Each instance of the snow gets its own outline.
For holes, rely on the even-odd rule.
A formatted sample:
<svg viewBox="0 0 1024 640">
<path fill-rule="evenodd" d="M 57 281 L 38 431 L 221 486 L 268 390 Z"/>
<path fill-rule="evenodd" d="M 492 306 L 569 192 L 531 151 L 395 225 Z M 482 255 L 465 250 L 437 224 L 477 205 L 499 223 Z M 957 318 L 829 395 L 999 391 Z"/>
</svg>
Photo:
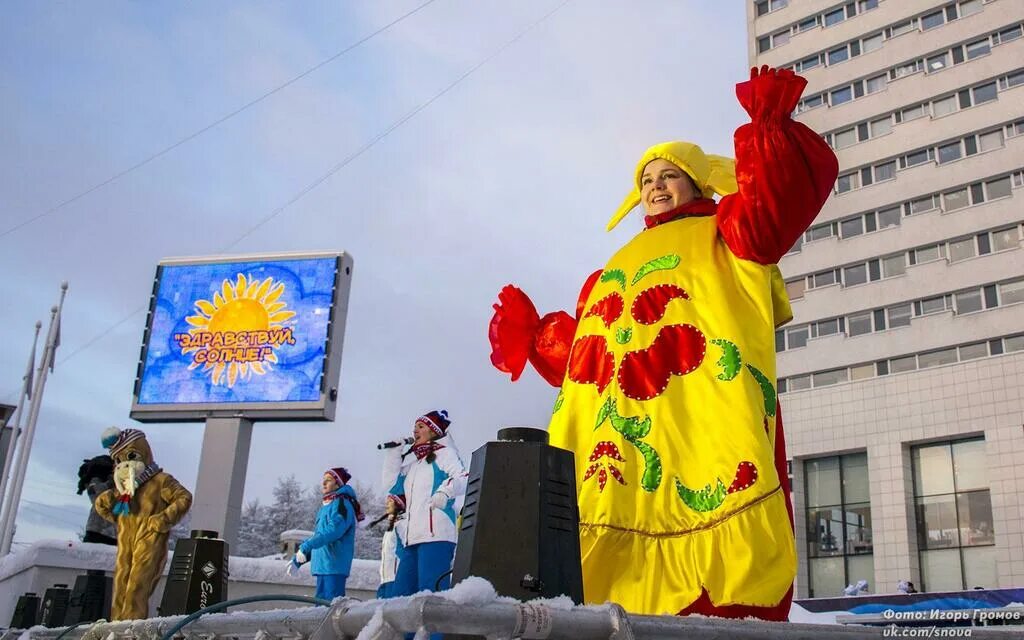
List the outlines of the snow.
<svg viewBox="0 0 1024 640">
<path fill-rule="evenodd" d="M 61 540 L 42 540 L 15 551 L 0 559 L 0 582 L 34 566 L 58 566 L 79 569 L 100 569 L 109 571 L 113 570 L 116 548 L 108 545 Z"/>
<path fill-rule="evenodd" d="M 491 584 L 485 579 L 471 575 L 449 590 L 438 594 L 447 600 L 460 605 L 484 605 L 494 602 L 497 598 L 497 593 Z"/>
<path fill-rule="evenodd" d="M 356 640 L 373 640 L 379 636 L 384 627 L 383 612 L 383 606 L 376 608 L 375 612 L 368 622 L 360 631 Z"/>
<path fill-rule="evenodd" d="M 93 569 L 113 571 L 116 552 L 116 546 L 61 540 L 42 540 L 0 558 L 0 582 L 34 566 L 55 566 L 86 570 Z M 236 581 L 310 586 L 316 583 L 306 568 L 291 576 L 286 575 L 288 560 L 273 556 L 265 558 L 245 558 L 233 556 L 229 558 L 230 581 Z M 379 560 L 354 559 L 347 586 L 351 589 L 375 591 L 379 584 Z"/>
<path fill-rule="evenodd" d="M 291 529 L 284 531 L 278 536 L 281 541 L 292 540 L 296 540 L 303 541 L 313 535 L 312 531 L 300 529 Z"/>
</svg>

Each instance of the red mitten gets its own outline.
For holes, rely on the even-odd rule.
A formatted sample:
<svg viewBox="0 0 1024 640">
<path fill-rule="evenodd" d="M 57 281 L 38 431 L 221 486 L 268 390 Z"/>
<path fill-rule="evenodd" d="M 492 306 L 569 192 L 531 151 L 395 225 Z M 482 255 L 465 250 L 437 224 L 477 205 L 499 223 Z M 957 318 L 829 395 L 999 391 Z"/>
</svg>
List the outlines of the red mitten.
<svg viewBox="0 0 1024 640">
<path fill-rule="evenodd" d="M 533 347 L 530 357 L 530 362 L 542 377 L 551 385 L 557 387 L 561 386 L 564 378 L 571 349 L 577 326 L 577 320 L 564 311 L 560 311 L 546 314 L 540 321 L 540 326 L 535 336 Z"/>
<path fill-rule="evenodd" d="M 492 348 L 491 363 L 499 370 L 512 375 L 512 382 L 519 379 L 532 349 L 535 334 L 540 323 L 540 318 L 533 303 L 522 290 L 512 285 L 506 285 L 499 294 L 499 302 L 493 306 L 495 312 L 489 326 L 489 340 Z"/>
<path fill-rule="evenodd" d="M 755 67 L 751 69 L 750 80 L 736 85 L 736 93 L 738 100 L 754 122 L 780 121 L 790 117 L 795 108 L 808 81 L 787 69 L 780 70 L 763 66 L 759 69 Z"/>
</svg>

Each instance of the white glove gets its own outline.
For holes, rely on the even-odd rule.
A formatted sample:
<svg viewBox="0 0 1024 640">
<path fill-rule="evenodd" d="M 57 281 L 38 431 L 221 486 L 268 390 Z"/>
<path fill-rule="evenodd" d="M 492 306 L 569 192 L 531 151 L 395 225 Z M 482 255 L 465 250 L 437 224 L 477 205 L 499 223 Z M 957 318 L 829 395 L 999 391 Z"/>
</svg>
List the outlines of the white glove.
<svg viewBox="0 0 1024 640">
<path fill-rule="evenodd" d="M 432 508 L 438 509 L 442 509 L 448 504 L 449 500 L 448 496 L 441 492 L 436 492 L 431 496 L 429 503 Z"/>
<path fill-rule="evenodd" d="M 295 562 L 299 565 L 305 564 L 309 560 L 306 556 L 301 550 L 297 550 L 295 554 Z"/>
</svg>

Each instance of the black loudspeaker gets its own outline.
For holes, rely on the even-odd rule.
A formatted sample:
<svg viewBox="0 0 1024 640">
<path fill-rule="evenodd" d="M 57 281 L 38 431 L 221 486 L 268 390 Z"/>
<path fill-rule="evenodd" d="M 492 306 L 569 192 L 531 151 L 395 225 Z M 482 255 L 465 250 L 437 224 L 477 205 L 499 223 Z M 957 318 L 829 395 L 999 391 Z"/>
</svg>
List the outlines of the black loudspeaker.
<svg viewBox="0 0 1024 640">
<path fill-rule="evenodd" d="M 67 614 L 65 620 L 66 625 L 76 624 L 82 622 L 91 622 L 101 619 L 109 620 L 113 588 L 113 578 L 105 575 L 104 570 L 87 570 L 86 575 L 77 576 L 69 601 Z"/>
<path fill-rule="evenodd" d="M 223 540 L 217 538 L 217 531 L 193 530 L 189 539 L 180 539 L 176 543 L 158 614 L 164 616 L 190 614 L 208 606 L 225 601 L 228 597 L 228 569 L 229 545 Z"/>
<path fill-rule="evenodd" d="M 52 628 L 64 626 L 70 598 L 71 592 L 65 584 L 56 584 L 52 587 L 47 589 L 43 597 L 40 615 L 40 624 L 48 628 Z"/>
<path fill-rule="evenodd" d="M 18 599 L 10 625 L 10 628 L 17 629 L 27 629 L 38 624 L 38 612 L 40 601 L 39 596 L 32 592 L 26 592 Z"/>
<path fill-rule="evenodd" d="M 576 603 L 583 603 L 583 592 L 579 537 L 579 516 L 576 496 L 574 458 L 572 452 L 549 446 L 547 431 L 528 428 L 508 428 L 498 431 L 498 442 L 489 442 L 473 453 L 453 570 L 453 580 L 457 582 L 469 576 L 480 576 L 491 582 L 498 594 L 523 600 L 567 595 Z"/>
</svg>

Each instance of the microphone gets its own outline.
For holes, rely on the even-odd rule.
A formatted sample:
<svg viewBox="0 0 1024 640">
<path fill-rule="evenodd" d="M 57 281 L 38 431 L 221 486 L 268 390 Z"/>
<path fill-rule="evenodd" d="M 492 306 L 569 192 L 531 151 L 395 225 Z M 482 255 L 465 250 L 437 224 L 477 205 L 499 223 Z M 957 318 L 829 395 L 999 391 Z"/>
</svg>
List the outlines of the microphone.
<svg viewBox="0 0 1024 640">
<path fill-rule="evenodd" d="M 400 447 L 404 445 L 412 444 L 415 440 L 411 437 L 405 437 L 398 441 L 389 441 L 378 444 L 377 447 L 378 450 L 388 449 Z"/>
</svg>

